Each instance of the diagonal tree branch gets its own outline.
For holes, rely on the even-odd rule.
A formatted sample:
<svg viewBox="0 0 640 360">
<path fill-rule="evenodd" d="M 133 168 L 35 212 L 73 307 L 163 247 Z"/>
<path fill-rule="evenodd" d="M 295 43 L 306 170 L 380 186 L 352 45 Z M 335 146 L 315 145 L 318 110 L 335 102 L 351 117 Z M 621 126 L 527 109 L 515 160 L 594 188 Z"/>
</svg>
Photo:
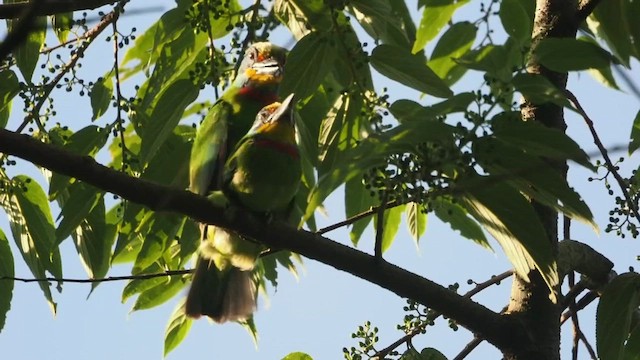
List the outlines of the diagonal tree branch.
<svg viewBox="0 0 640 360">
<path fill-rule="evenodd" d="M 38 6 L 33 15 L 37 16 L 46 15 L 50 15 L 67 12 L 81 10 L 91 10 L 110 4 L 115 4 L 118 0 L 50 0 L 46 1 L 42 1 L 42 5 Z M 29 6 L 29 1 L 25 1 L 9 4 L 4 4 L 0 5 L 0 19 L 11 19 L 19 17 Z"/>
<path fill-rule="evenodd" d="M 0 152 L 18 157 L 55 172 L 69 176 L 126 199 L 143 205 L 155 211 L 165 211 L 183 214 L 197 221 L 227 228 L 245 235 L 272 247 L 285 248 L 380 286 L 402 297 L 412 299 L 456 320 L 461 325 L 503 350 L 511 351 L 520 346 L 532 346 L 523 325 L 509 315 L 499 314 L 434 282 L 389 263 L 377 261 L 373 256 L 304 230 L 297 230 L 281 223 L 267 224 L 242 211 L 237 211 L 230 215 L 201 196 L 195 194 L 126 175 L 97 163 L 90 156 L 79 156 L 57 147 L 43 143 L 29 136 L 0 129 Z"/>
</svg>

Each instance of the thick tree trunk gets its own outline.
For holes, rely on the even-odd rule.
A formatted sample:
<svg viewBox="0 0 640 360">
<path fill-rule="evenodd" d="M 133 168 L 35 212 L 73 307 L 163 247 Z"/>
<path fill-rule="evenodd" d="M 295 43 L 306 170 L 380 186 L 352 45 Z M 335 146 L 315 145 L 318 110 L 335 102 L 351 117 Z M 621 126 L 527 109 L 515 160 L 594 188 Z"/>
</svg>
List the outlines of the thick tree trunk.
<svg viewBox="0 0 640 360">
<path fill-rule="evenodd" d="M 530 348 L 517 349 L 512 353 L 504 353 L 506 360 L 560 360 L 560 307 L 550 299 L 548 288 L 538 272 L 529 274 L 531 281 L 527 282 L 517 275 L 512 283 L 511 300 L 507 312 L 519 319 L 526 327 L 532 340 Z M 542 39 L 552 37 L 561 38 L 565 37 L 574 38 L 577 31 L 576 11 L 578 6 L 577 2 L 569 0 L 537 0 L 533 32 L 532 34 L 533 42 L 532 48 L 535 53 L 535 45 Z M 537 106 L 525 100 L 521 112 L 524 121 L 539 121 L 547 126 L 564 131 L 566 127 L 562 108 L 552 104 Z M 558 235 L 558 214 L 553 210 L 540 204 L 534 203 L 535 210 L 545 228 L 548 238 L 545 240 L 551 242 L 553 247 L 557 250 Z M 527 68 L 528 72 L 543 75 L 559 88 L 565 88 L 567 80 L 567 74 L 553 72 L 532 61 Z M 555 167 L 566 175 L 566 162 L 549 161 L 549 166 Z"/>
</svg>

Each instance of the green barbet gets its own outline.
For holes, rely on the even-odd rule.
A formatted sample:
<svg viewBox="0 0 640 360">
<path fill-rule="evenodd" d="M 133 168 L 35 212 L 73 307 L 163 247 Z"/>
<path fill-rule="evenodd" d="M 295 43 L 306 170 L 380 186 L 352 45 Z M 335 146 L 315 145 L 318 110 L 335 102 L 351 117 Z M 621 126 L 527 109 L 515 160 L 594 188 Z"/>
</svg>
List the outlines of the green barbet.
<svg viewBox="0 0 640 360">
<path fill-rule="evenodd" d="M 273 109 L 281 105 L 275 104 L 262 108 L 267 104 L 271 104 L 277 97 L 277 86 L 280 82 L 286 51 L 268 43 L 257 43 L 248 48 L 234 83 L 214 106 L 199 130 L 193 147 L 190 166 L 190 190 L 206 196 L 213 191 L 222 190 L 233 200 L 253 211 L 273 211 L 279 209 L 280 200 L 274 200 L 263 195 L 261 184 L 253 184 L 255 178 L 247 178 L 244 182 L 237 173 L 259 173 L 266 177 L 272 176 L 270 167 L 265 174 L 263 166 L 247 172 L 245 158 L 253 159 L 255 155 L 240 155 L 246 153 L 253 154 L 252 147 L 260 147 L 261 141 L 255 146 L 249 139 L 265 131 L 254 127 L 249 130 L 253 121 L 266 120 Z M 191 288 L 187 297 L 186 314 L 195 318 L 205 314 L 217 322 L 234 321 L 248 318 L 255 308 L 256 300 L 255 286 L 251 278 L 251 271 L 263 247 L 243 239 L 234 233 L 215 227 L 202 225 L 202 243 Z M 276 118 L 289 118 L 290 99 Z M 227 161 L 227 155 L 236 148 L 236 153 Z M 268 155 L 265 160 L 260 156 L 260 162 L 269 162 Z M 247 190 L 247 185 L 255 190 Z M 246 133 L 245 139 L 238 143 Z M 295 186 L 299 182 L 299 174 Z"/>
</svg>

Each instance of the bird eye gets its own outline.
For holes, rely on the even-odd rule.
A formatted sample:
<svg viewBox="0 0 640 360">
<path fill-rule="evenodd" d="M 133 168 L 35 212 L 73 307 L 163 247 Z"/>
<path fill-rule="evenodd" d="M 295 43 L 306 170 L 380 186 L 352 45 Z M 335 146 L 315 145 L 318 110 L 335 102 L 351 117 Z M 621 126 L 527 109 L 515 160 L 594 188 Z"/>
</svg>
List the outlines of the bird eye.
<svg viewBox="0 0 640 360">
<path fill-rule="evenodd" d="M 262 123 L 268 123 L 269 121 L 270 112 L 267 110 L 262 110 L 260 113 L 260 119 Z"/>
</svg>

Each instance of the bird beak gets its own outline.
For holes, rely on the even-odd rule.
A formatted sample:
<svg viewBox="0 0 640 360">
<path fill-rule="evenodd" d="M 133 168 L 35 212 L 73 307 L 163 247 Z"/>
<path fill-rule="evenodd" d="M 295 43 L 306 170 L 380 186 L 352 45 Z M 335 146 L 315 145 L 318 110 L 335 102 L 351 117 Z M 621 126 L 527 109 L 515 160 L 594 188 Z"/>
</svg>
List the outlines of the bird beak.
<svg viewBox="0 0 640 360">
<path fill-rule="evenodd" d="M 256 75 L 263 75 L 278 76 L 282 73 L 282 69 L 279 63 L 274 59 L 269 58 L 260 62 L 257 62 L 251 65 L 251 69 L 254 70 Z"/>
<path fill-rule="evenodd" d="M 282 119 L 286 115 L 290 120 L 293 125 L 293 121 L 292 111 L 295 106 L 295 102 L 293 101 L 294 95 L 293 93 L 288 96 L 282 101 L 280 106 L 272 116 L 273 120 L 278 120 Z"/>
</svg>

